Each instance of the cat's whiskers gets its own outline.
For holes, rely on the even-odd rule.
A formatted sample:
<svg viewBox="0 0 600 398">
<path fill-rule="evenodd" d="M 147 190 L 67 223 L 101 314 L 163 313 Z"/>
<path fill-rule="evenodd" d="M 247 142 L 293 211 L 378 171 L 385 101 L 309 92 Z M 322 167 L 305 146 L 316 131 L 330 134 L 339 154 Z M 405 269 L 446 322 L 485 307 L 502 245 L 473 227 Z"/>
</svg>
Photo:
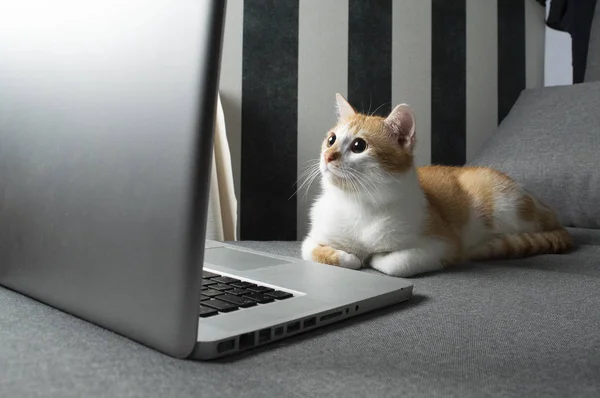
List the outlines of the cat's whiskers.
<svg viewBox="0 0 600 398">
<path fill-rule="evenodd" d="M 358 186 L 355 181 L 355 177 L 351 174 L 346 172 L 344 172 L 346 178 L 350 183 L 352 187 L 352 190 L 353 198 L 356 204 L 360 203 L 359 198 L 360 194 Z"/>
<path fill-rule="evenodd" d="M 386 102 L 382 104 L 378 107 L 372 112 L 368 115 L 372 116 L 383 106 L 389 103 L 390 102 Z"/>
<path fill-rule="evenodd" d="M 305 195 L 306 196 L 311 185 L 314 180 L 320 173 L 320 167 L 319 160 L 312 159 L 304 163 L 313 163 L 308 165 L 304 171 L 299 175 L 295 185 L 299 187 L 295 191 L 288 200 L 295 196 L 300 190 L 306 186 L 306 190 Z M 304 181 L 298 186 L 298 183 L 302 180 Z"/>
<path fill-rule="evenodd" d="M 367 187 L 365 183 L 365 179 L 359 175 L 357 175 L 357 180 L 358 180 L 360 184 L 367 193 L 371 199 L 373 205 L 375 205 L 379 210 L 380 206 L 380 205 L 379 201 L 377 201 L 373 192 Z M 376 191 L 377 191 L 377 188 L 372 184 Z"/>
<path fill-rule="evenodd" d="M 352 199 L 358 204 L 358 196 L 359 192 L 358 187 L 354 181 L 352 174 L 347 172 L 347 167 L 343 166 L 337 168 L 336 176 L 341 180 L 342 188 L 346 190 Z"/>
<path fill-rule="evenodd" d="M 307 196 L 311 186 L 314 181 L 320 174 L 319 170 L 315 170 L 312 174 L 308 176 L 305 182 L 300 186 L 299 190 L 304 189 L 303 199 L 305 199 Z"/>
<path fill-rule="evenodd" d="M 367 178 L 366 174 L 363 173 L 358 170 L 351 167 L 346 168 L 351 171 L 355 176 L 358 183 L 369 196 L 374 205 L 379 208 L 380 206 L 379 202 L 377 201 L 375 197 L 380 195 L 380 189 L 377 185 Z"/>
<path fill-rule="evenodd" d="M 309 191 L 310 193 L 310 188 L 312 184 L 320 175 L 320 170 L 317 170 L 312 176 L 306 187 L 303 197 L 303 201 L 304 200 L 307 198 L 308 194 Z"/>
<path fill-rule="evenodd" d="M 317 159 L 312 159 L 303 163 L 304 169 L 305 170 L 301 172 L 298 177 L 297 182 L 301 179 L 306 175 L 312 173 L 312 172 L 315 168 L 319 166 L 319 160 Z"/>
</svg>

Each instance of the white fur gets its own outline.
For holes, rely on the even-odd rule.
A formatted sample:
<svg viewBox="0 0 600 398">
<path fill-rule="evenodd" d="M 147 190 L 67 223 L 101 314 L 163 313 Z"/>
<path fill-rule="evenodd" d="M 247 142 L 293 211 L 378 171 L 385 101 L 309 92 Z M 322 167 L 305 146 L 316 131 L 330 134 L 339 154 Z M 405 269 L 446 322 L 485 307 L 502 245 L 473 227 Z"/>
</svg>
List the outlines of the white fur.
<svg viewBox="0 0 600 398">
<path fill-rule="evenodd" d="M 463 230 L 461 236 L 462 241 L 466 249 L 469 250 L 478 246 L 490 238 L 491 232 L 485 225 L 477 213 L 475 209 L 476 203 L 474 203 L 472 208 L 469 211 L 469 221 Z"/>
<path fill-rule="evenodd" d="M 428 219 L 427 202 L 414 168 L 405 173 L 393 175 L 385 171 L 368 149 L 362 153 L 353 153 L 350 149 L 352 140 L 363 135 L 362 131 L 349 131 L 343 122 L 355 112 L 342 96 L 337 95 L 338 120 L 342 123 L 335 129 L 336 143 L 340 148 L 341 157 L 327 164 L 321 156 L 320 163 L 321 183 L 322 191 L 310 210 L 311 229 L 304 241 L 302 249 L 303 258 L 310 261 L 314 249 L 320 246 L 328 246 L 336 250 L 342 267 L 355 269 L 368 265 L 388 275 L 408 277 L 442 268 L 442 262 L 454 248 L 443 239 L 424 235 Z M 535 231 L 536 227 L 533 223 L 528 223 L 518 218 L 518 207 L 523 195 L 528 193 L 510 191 L 495 194 L 494 201 L 494 229 L 489 230 L 476 210 L 478 206 L 474 203 L 470 210 L 468 223 L 460 232 L 464 254 L 474 251 L 498 234 Z M 415 120 L 408 106 L 403 104 L 396 107 L 385 121 L 386 127 L 401 131 L 405 135 L 395 142 L 390 139 L 390 145 L 404 145 L 405 149 L 412 150 L 414 144 Z"/>
<path fill-rule="evenodd" d="M 318 245 L 329 246 L 337 250 L 340 257 L 341 266 L 354 269 L 367 265 L 389 275 L 407 277 L 441 268 L 441 261 L 448 249 L 447 244 L 440 240 L 422 235 L 426 218 L 426 201 L 414 171 L 409 172 L 402 176 L 386 177 L 387 181 L 378 181 L 379 190 L 363 191 L 356 194 L 350 194 L 333 185 L 328 179 L 329 172 L 325 171 L 322 182 L 322 192 L 310 210 L 311 229 L 303 244 L 302 255 L 305 260 L 312 260 L 312 252 Z"/>
<path fill-rule="evenodd" d="M 403 174 L 393 175 L 381 169 L 376 159 L 367 151 L 357 154 L 347 149 L 354 138 L 361 136 L 361 132 L 350 132 L 344 125 L 335 131 L 337 141 L 342 147 L 342 159 L 326 164 L 322 157 L 320 163 L 322 191 L 310 210 L 311 229 L 304 241 L 302 249 L 302 258 L 311 261 L 313 249 L 319 246 L 329 246 L 337 250 L 342 266 L 354 269 L 366 264 L 386 274 L 406 277 L 441 268 L 441 260 L 449 249 L 444 241 L 423 236 L 427 214 L 427 203 L 414 168 Z M 355 189 L 349 190 L 340 188 L 340 181 L 352 181 Z M 343 103 L 338 106 L 348 112 Z"/>
<path fill-rule="evenodd" d="M 356 255 L 340 250 L 336 249 L 336 252 L 339 258 L 341 268 L 342 267 L 352 269 L 360 269 L 362 266 L 362 262 Z M 312 258 L 312 252 L 319 244 L 315 241 L 308 237 L 303 243 L 302 248 L 302 257 L 311 260 Z"/>
<path fill-rule="evenodd" d="M 500 192 L 495 194 L 494 201 L 494 214 L 496 221 L 494 227 L 496 233 L 512 234 L 522 232 L 534 232 L 536 228 L 535 224 L 522 220 L 518 215 L 518 207 L 526 193 L 524 191 L 517 194 L 513 192 L 505 193 Z"/>
<path fill-rule="evenodd" d="M 375 269 L 386 274 L 401 277 L 409 277 L 416 274 L 434 271 L 438 270 L 442 268 L 440 259 L 444 257 L 448 249 L 447 244 L 440 239 L 423 236 L 415 246 L 409 249 L 385 254 L 375 254 L 371 261 L 371 266 Z"/>
</svg>

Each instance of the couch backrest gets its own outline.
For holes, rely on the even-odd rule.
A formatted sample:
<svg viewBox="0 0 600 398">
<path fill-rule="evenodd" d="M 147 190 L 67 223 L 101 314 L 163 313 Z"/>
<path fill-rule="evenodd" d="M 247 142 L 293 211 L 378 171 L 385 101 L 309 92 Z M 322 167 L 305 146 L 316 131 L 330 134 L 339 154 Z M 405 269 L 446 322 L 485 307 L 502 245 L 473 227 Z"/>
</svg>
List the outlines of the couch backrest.
<svg viewBox="0 0 600 398">
<path fill-rule="evenodd" d="M 572 227 L 600 229 L 600 112 L 600 81 L 569 85 L 525 90 L 497 131 L 486 143 L 471 164 L 491 167 L 506 173 L 555 210 L 564 226 Z"/>
</svg>

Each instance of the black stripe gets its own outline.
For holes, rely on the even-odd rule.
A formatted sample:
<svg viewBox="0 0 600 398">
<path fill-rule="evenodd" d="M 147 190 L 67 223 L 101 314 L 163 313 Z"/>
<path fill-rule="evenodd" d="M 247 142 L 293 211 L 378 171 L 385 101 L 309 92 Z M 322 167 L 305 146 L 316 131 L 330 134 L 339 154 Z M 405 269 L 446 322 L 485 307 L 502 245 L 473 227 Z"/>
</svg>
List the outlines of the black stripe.
<svg viewBox="0 0 600 398">
<path fill-rule="evenodd" d="M 522 90 L 526 88 L 525 12 L 525 7 L 524 0 L 502 0 L 498 2 L 498 123 L 502 122 L 516 101 Z"/>
<path fill-rule="evenodd" d="M 375 114 L 386 116 L 391 111 L 392 65 L 392 0 L 349 0 L 348 77 L 348 101 L 360 112 L 372 112 L 376 110 Z"/>
<path fill-rule="evenodd" d="M 431 151 L 432 163 L 447 165 L 463 165 L 466 160 L 466 0 L 449 1 L 445 0 L 432 0 L 432 88 Z"/>
<path fill-rule="evenodd" d="M 296 240 L 297 209 L 295 196 L 289 200 L 297 177 L 297 95 L 298 73 L 298 19 L 299 5 L 298 0 L 244 1 L 242 108 L 242 132 L 240 215 L 240 238 L 244 240 Z"/>
</svg>

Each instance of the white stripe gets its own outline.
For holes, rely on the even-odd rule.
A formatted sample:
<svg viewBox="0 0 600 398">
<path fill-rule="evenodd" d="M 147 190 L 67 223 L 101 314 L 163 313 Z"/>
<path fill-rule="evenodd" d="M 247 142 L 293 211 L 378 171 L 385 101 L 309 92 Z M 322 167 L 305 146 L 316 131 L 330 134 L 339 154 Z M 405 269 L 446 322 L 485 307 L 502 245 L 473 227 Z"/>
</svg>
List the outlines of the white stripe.
<svg viewBox="0 0 600 398">
<path fill-rule="evenodd" d="M 544 86 L 544 71 L 545 49 L 545 9 L 538 3 L 534 1 L 525 1 L 525 10 L 526 60 L 526 88 L 538 88 Z"/>
<path fill-rule="evenodd" d="M 328 129 L 335 125 L 335 92 L 347 96 L 348 64 L 348 0 L 301 0 L 299 4 L 298 95 L 298 167 L 299 173 L 305 170 L 306 162 L 319 157 L 321 144 Z M 315 181 L 305 197 L 305 190 L 299 191 L 297 195 L 298 225 L 298 238 L 302 240 L 308 229 L 308 212 L 315 194 L 318 190 L 318 183 Z"/>
<path fill-rule="evenodd" d="M 570 33 L 565 32 L 561 32 L 546 26 L 545 30 L 544 45 L 545 49 L 544 64 L 544 86 L 571 85 L 573 81 L 572 56 L 572 45 Z M 551 0 L 548 0 L 546 7 L 546 16 L 547 18 L 551 5 Z"/>
<path fill-rule="evenodd" d="M 241 112 L 242 90 L 242 65 L 243 43 L 243 0 L 231 0 L 227 2 L 220 76 L 220 84 L 219 88 L 225 119 L 227 136 L 231 157 L 232 169 L 234 180 L 234 187 L 237 199 L 239 218 L 240 191 L 241 139 Z M 239 219 L 237 221 L 239 235 Z"/>
<path fill-rule="evenodd" d="M 467 162 L 472 159 L 485 141 L 497 129 L 498 111 L 498 41 L 497 2 L 502 0 L 466 0 L 466 154 Z"/>
<path fill-rule="evenodd" d="M 415 112 L 416 122 L 416 138 L 417 142 L 415 152 L 417 166 L 429 164 L 431 160 L 431 28 L 432 0 L 394 0 L 392 8 L 392 108 L 401 103 L 408 103 Z"/>
</svg>

